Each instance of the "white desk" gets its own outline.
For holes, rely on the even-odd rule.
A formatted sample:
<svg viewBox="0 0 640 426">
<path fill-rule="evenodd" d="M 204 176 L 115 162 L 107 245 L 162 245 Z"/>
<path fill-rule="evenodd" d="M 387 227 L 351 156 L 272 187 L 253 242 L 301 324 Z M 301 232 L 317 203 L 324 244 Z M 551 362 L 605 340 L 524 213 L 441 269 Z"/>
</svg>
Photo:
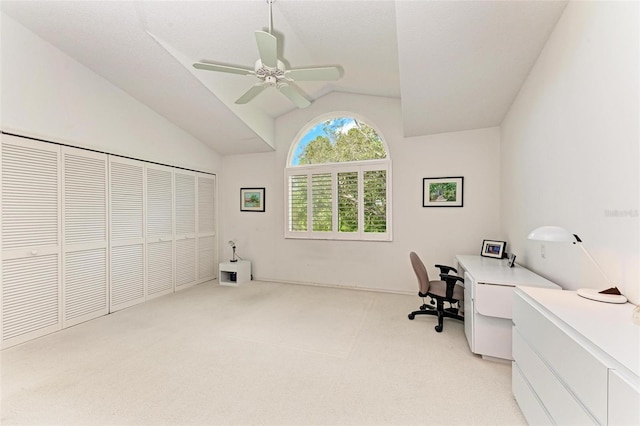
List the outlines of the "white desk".
<svg viewBox="0 0 640 426">
<path fill-rule="evenodd" d="M 456 255 L 458 273 L 464 276 L 465 281 L 464 300 L 465 326 L 465 334 L 472 352 L 483 356 L 512 360 L 512 309 L 513 291 L 515 287 L 520 286 L 540 287 L 560 290 L 559 286 L 519 265 L 509 268 L 504 260 L 471 255 Z"/>
<path fill-rule="evenodd" d="M 251 279 L 251 262 L 246 260 L 239 260 L 235 262 L 223 262 L 219 264 L 219 285 L 235 286 L 249 282 Z M 235 280 L 231 280 L 234 273 L 235 275 Z"/>
<path fill-rule="evenodd" d="M 513 393 L 529 424 L 563 424 L 640 425 L 640 326 L 633 324 L 631 318 L 634 305 L 602 303 L 579 297 L 574 291 L 553 291 L 537 288 L 520 288 L 515 291 L 513 319 L 514 325 L 512 384 Z"/>
</svg>

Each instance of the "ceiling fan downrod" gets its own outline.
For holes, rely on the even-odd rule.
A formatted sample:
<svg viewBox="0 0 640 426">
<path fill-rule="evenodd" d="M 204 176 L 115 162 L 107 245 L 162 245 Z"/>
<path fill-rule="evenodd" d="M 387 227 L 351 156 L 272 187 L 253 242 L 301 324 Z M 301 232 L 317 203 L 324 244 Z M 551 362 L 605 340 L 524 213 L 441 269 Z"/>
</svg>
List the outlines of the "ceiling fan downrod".
<svg viewBox="0 0 640 426">
<path fill-rule="evenodd" d="M 267 0 L 267 2 L 269 5 L 269 34 L 272 34 L 273 19 L 272 16 L 272 4 L 273 4 L 275 0 Z"/>
</svg>

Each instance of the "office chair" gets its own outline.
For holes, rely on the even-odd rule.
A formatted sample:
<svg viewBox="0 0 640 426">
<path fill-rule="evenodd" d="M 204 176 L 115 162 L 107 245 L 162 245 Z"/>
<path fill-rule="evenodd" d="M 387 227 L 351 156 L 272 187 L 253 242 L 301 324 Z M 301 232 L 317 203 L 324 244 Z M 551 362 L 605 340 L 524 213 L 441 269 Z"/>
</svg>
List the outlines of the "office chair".
<svg viewBox="0 0 640 426">
<path fill-rule="evenodd" d="M 435 265 L 440 271 L 440 280 L 434 281 L 430 281 L 425 266 L 419 257 L 415 252 L 411 252 L 410 257 L 411 263 L 418 280 L 419 290 L 418 296 L 423 297 L 423 304 L 418 311 L 411 312 L 408 316 L 410 320 L 414 319 L 416 315 L 433 315 L 438 317 L 438 323 L 435 327 L 436 332 L 442 332 L 443 328 L 443 318 L 452 318 L 464 321 L 464 317 L 458 314 L 460 304 L 463 300 L 464 294 L 463 288 L 459 285 L 455 285 L 458 280 L 464 283 L 464 279 L 454 275 L 449 275 L 449 272 L 453 271 L 457 273 L 456 269 L 448 266 L 440 265 Z M 424 303 L 424 297 L 430 297 L 432 306 L 436 300 L 436 307 L 430 306 Z M 444 307 L 445 302 L 450 304 L 449 308 Z M 453 307 L 456 303 L 459 307 Z"/>
</svg>

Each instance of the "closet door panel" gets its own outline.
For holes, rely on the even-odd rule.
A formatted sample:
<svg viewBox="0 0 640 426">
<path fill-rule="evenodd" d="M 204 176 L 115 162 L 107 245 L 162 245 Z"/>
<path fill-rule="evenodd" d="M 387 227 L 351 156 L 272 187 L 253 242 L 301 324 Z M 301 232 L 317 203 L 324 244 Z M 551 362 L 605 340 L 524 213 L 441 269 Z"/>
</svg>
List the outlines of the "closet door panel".
<svg viewBox="0 0 640 426">
<path fill-rule="evenodd" d="M 217 256 L 216 221 L 216 212 L 215 195 L 216 187 L 215 176 L 199 174 L 197 178 L 198 194 L 198 282 L 215 279 L 217 275 L 217 267 L 218 263 Z"/>
<path fill-rule="evenodd" d="M 108 155 L 78 149 L 63 147 L 62 151 L 63 171 L 62 175 L 63 255 L 63 327 L 67 327 L 108 313 L 108 254 L 107 173 Z"/>
<path fill-rule="evenodd" d="M 145 274 L 144 205 L 144 163 L 137 161 L 114 157 L 110 157 L 110 230 L 111 234 L 110 251 L 111 274 L 110 279 L 110 311 L 114 311 L 143 302 L 145 298 Z"/>
<path fill-rule="evenodd" d="M 194 284 L 197 282 L 197 241 L 196 222 L 197 224 L 196 209 L 197 202 L 196 193 L 196 177 L 195 173 L 175 170 L 174 174 L 175 188 L 175 198 L 176 242 L 175 256 L 176 262 L 176 289 L 185 288 Z"/>
<path fill-rule="evenodd" d="M 54 145 L 2 135 L 1 165 L 2 254 L 1 270 L 2 283 L 0 287 L 2 343 L 3 348 L 61 329 L 61 270 L 60 261 L 61 243 L 60 214 L 60 148 Z"/>
<path fill-rule="evenodd" d="M 147 195 L 147 267 L 148 274 L 147 285 L 147 299 L 173 292 L 174 288 L 174 268 L 173 205 L 174 201 L 173 192 L 173 168 L 151 165 L 147 165 L 146 171 Z"/>
</svg>

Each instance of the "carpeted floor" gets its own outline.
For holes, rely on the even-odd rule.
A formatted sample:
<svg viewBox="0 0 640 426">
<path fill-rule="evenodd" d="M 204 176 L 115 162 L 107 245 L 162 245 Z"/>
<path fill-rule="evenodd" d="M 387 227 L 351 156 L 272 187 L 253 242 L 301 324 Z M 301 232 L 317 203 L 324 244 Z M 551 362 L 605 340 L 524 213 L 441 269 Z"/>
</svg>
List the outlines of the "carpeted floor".
<svg viewBox="0 0 640 426">
<path fill-rule="evenodd" d="M 511 393 L 511 364 L 487 361 L 471 354 L 464 336 L 463 323 L 446 319 L 443 333 L 434 332 L 435 317 L 428 316 L 409 321 L 406 316 L 422 302 L 415 296 L 254 281 L 241 287 L 221 287 L 214 280 L 2 351 L 1 355 L 1 424 L 128 425 L 202 424 L 213 425 L 418 425 L 513 425 L 526 424 Z"/>
</svg>

